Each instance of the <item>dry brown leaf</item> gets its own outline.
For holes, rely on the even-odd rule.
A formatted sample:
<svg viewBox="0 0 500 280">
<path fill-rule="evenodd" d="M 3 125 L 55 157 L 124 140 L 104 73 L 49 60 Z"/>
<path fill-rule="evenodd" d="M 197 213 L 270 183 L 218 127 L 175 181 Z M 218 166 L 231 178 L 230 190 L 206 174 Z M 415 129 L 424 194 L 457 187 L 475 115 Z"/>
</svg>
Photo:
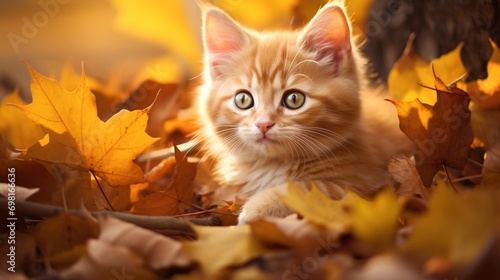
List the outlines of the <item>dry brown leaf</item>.
<svg viewBox="0 0 500 280">
<path fill-rule="evenodd" d="M 340 245 L 340 236 L 346 232 L 339 229 L 330 229 L 326 227 L 314 224 L 304 220 L 290 219 L 266 218 L 266 219 L 253 222 L 250 225 L 253 235 L 266 244 L 277 245 L 293 249 L 297 252 L 304 254 L 309 254 L 315 250 L 321 250 L 326 252 L 326 254 L 333 255 Z"/>
<path fill-rule="evenodd" d="M 435 82 L 437 97 L 437 101 L 433 106 L 422 103 L 417 99 L 411 102 L 391 101 L 397 108 L 400 125 L 401 130 L 411 139 L 416 143 L 418 151 L 415 155 L 416 166 L 423 183 L 426 187 L 430 187 L 434 176 L 437 172 L 444 165 L 457 169 L 462 169 L 466 163 L 470 145 L 473 139 L 473 133 L 470 124 L 471 114 L 468 107 L 470 99 L 466 92 L 453 86 L 448 87 L 435 75 Z"/>
<path fill-rule="evenodd" d="M 194 194 L 193 189 L 193 181 L 196 175 L 196 167 L 192 164 L 188 162 L 188 157 L 175 147 L 175 152 L 176 166 L 175 173 L 165 191 L 156 192 L 148 195 L 137 201 L 131 211 L 137 214 L 160 216 L 167 215 L 175 215 L 184 213 L 186 209 L 190 208 L 192 204 Z"/>
<path fill-rule="evenodd" d="M 130 250 L 124 247 L 112 245 L 100 240 L 89 240 L 86 245 L 87 254 L 81 258 L 72 266 L 67 269 L 60 272 L 60 276 L 66 279 L 153 279 L 161 279 L 144 266 L 144 261 L 136 254 Z"/>
<path fill-rule="evenodd" d="M 238 221 L 238 215 L 244 203 L 244 201 L 240 199 L 236 196 L 233 202 L 224 201 L 225 204 L 222 205 L 216 208 L 217 212 L 214 213 L 214 216 L 216 216 L 220 218 L 222 222 L 222 225 L 227 226 L 237 225 Z"/>
<path fill-rule="evenodd" d="M 395 180 L 400 183 L 396 193 L 401 196 L 408 198 L 419 197 L 427 201 L 430 193 L 428 189 L 423 185 L 415 165 L 415 162 L 412 158 L 403 157 L 399 158 L 392 158 L 389 163 L 388 167 L 388 171 Z"/>
<path fill-rule="evenodd" d="M 112 217 L 99 217 L 99 223 L 101 230 L 99 240 L 104 241 L 112 245 L 125 247 L 132 251 L 141 257 L 147 267 L 157 270 L 168 268 L 173 266 L 182 267 L 188 266 L 191 261 L 184 252 L 180 242 L 153 232 L 119 220 Z"/>
<path fill-rule="evenodd" d="M 14 183 L 9 185 L 8 183 L 0 183 L 0 195 L 5 197 L 7 198 L 9 193 L 15 193 L 15 200 L 18 201 L 24 201 L 37 192 L 41 189 L 37 188 L 29 189 L 30 188 L 25 188 L 21 186 Z M 15 191 L 10 191 L 13 190 Z"/>
</svg>

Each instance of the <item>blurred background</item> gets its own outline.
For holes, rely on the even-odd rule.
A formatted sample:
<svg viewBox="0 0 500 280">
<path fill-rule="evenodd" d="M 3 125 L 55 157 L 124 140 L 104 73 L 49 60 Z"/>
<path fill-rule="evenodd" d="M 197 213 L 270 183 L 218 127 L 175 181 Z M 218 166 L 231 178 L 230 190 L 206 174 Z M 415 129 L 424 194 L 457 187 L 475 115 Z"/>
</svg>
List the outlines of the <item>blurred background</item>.
<svg viewBox="0 0 500 280">
<path fill-rule="evenodd" d="M 18 0 L 0 2 L 0 99 L 18 87 L 24 100 L 29 101 L 29 74 L 22 60 L 44 75 L 63 80 L 69 91 L 77 86 L 83 62 L 87 74 L 91 79 L 90 85 L 98 99 L 118 100 L 116 107 L 125 107 L 130 94 L 145 86 L 145 81 L 150 81 L 148 92 L 157 92 L 158 88 L 168 84 L 169 91 L 182 90 L 180 98 L 181 107 L 189 105 L 189 98 L 182 99 L 191 84 L 199 82 L 198 76 L 201 72 L 202 51 L 200 10 L 196 0 L 147 0 L 143 1 L 123 0 L 89 0 L 85 1 L 67 0 Z M 400 0 L 346 0 L 348 12 L 353 22 L 353 29 L 364 53 L 370 58 L 369 75 L 372 80 L 384 83 L 393 64 L 401 54 L 411 33 L 416 33 L 414 48 L 419 55 L 428 61 L 455 48 L 463 40 L 464 46 L 461 52 L 462 60 L 471 73 L 469 79 L 486 78 L 486 64 L 492 52 L 488 37 L 499 44 L 500 24 L 500 0 L 426 0 L 422 1 Z M 206 0 L 202 2 L 220 7 L 244 25 L 259 30 L 301 28 L 327 0 Z M 101 117 L 106 118 L 105 113 L 101 109 Z M 150 99 L 141 96 L 141 101 Z"/>
</svg>

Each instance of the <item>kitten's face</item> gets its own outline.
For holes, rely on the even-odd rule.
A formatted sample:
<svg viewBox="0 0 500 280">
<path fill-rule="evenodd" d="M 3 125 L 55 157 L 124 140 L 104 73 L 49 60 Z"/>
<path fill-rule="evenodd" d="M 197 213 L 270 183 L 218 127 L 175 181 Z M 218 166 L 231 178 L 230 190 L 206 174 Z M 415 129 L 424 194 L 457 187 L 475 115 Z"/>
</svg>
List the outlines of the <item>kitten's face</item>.
<svg viewBox="0 0 500 280">
<path fill-rule="evenodd" d="M 200 99 L 200 106 L 206 117 L 210 120 L 209 124 L 226 150 L 234 155 L 248 158 L 265 157 L 288 159 L 304 158 L 321 156 L 336 146 L 341 146 L 345 139 L 351 137 L 359 116 L 358 75 L 352 51 L 348 24 L 342 10 L 338 6 L 330 5 L 322 9 L 305 29 L 301 32 L 261 34 L 244 30 L 221 12 L 213 10 L 206 13 L 205 22 L 206 69 L 209 74 L 207 88 Z"/>
</svg>

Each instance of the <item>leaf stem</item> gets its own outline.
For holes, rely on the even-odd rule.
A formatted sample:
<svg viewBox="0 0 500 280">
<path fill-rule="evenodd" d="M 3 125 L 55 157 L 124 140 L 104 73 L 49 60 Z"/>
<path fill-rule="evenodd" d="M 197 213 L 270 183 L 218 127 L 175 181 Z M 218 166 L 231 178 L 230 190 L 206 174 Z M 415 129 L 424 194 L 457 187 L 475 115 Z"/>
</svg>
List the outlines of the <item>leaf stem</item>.
<svg viewBox="0 0 500 280">
<path fill-rule="evenodd" d="M 454 185 L 452 180 L 445 165 L 443 163 L 442 166 L 446 174 L 448 181 L 455 192 L 458 193 L 458 191 Z"/>
<path fill-rule="evenodd" d="M 95 174 L 93 170 L 90 170 L 90 171 L 94 178 L 97 184 L 99 189 L 108 205 L 110 207 L 111 211 L 115 212 L 115 210 L 108 199 L 105 193 L 100 184 L 98 179 Z"/>
</svg>

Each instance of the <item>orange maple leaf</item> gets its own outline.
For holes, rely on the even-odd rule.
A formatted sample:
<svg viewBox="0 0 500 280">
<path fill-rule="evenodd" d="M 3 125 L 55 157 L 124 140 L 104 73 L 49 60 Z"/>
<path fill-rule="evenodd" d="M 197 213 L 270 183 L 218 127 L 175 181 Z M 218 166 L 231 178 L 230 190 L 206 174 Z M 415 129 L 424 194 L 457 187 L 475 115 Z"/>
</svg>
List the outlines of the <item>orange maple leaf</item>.
<svg viewBox="0 0 500 280">
<path fill-rule="evenodd" d="M 136 214 L 162 216 L 167 215 L 175 215 L 184 213 L 185 206 L 190 206 L 192 202 L 194 193 L 192 184 L 196 174 L 196 167 L 192 164 L 188 162 L 188 158 L 178 149 L 174 145 L 175 151 L 175 156 L 176 164 L 175 172 L 167 187 L 166 186 L 165 191 L 156 192 L 148 195 L 136 203 L 131 211 Z"/>
<path fill-rule="evenodd" d="M 468 108 L 470 99 L 466 92 L 454 86 L 448 88 L 434 73 L 437 100 L 434 106 L 422 103 L 418 98 L 410 102 L 405 102 L 388 100 L 396 106 L 401 130 L 411 139 L 415 142 L 418 150 L 415 156 L 416 166 L 423 183 L 426 187 L 430 187 L 434 176 L 441 168 L 443 164 L 452 168 L 458 169 L 462 169 L 467 161 L 468 150 L 473 140 L 473 133 L 470 124 L 471 113 Z"/>
<path fill-rule="evenodd" d="M 140 167 L 131 161 L 157 140 L 145 133 L 150 105 L 147 109 L 131 111 L 122 110 L 105 122 L 98 118 L 95 97 L 85 83 L 85 76 L 83 72 L 80 85 L 75 91 L 69 92 L 62 88 L 57 81 L 44 77 L 27 65 L 32 77 L 31 90 L 34 102 L 26 106 L 15 106 L 25 113 L 27 117 L 44 128 L 47 133 L 44 138 L 27 150 L 26 155 L 40 161 L 64 164 L 83 171 L 90 171 L 113 186 L 126 185 L 144 181 L 144 175 Z"/>
</svg>

